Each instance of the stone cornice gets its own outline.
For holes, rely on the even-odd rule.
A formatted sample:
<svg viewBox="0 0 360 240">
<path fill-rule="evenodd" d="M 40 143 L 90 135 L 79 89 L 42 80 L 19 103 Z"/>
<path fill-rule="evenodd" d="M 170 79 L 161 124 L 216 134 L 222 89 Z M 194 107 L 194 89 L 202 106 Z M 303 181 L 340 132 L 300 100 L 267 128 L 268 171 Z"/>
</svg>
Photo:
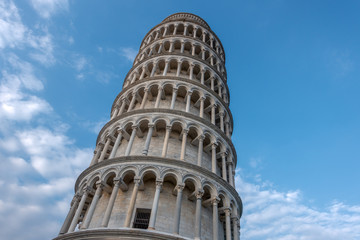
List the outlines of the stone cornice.
<svg viewBox="0 0 360 240">
<path fill-rule="evenodd" d="M 168 233 L 156 231 L 151 231 L 143 229 L 133 228 L 118 228 L 114 229 L 104 228 L 100 228 L 96 229 L 91 229 L 83 230 L 75 232 L 62 234 L 52 240 L 80 240 L 97 239 L 112 240 L 135 239 L 140 239 L 169 240 L 191 240 L 191 239 Z"/>
<path fill-rule="evenodd" d="M 145 82 L 149 82 L 153 80 L 176 80 L 188 83 L 199 87 L 204 89 L 216 97 L 217 100 L 225 107 L 228 112 L 230 117 L 231 124 L 233 127 L 233 119 L 231 111 L 228 104 L 221 98 L 220 99 L 219 95 L 210 88 L 204 85 L 197 81 L 187 79 L 187 78 L 176 77 L 172 76 L 158 76 L 154 77 L 151 77 L 141 80 L 136 81 L 132 84 L 129 85 L 121 90 L 121 91 L 116 97 L 111 108 L 110 115 L 111 118 L 111 113 L 113 112 L 114 108 L 116 105 L 116 103 L 123 93 L 124 93 L 135 86 L 141 84 Z M 228 92 L 228 97 L 230 103 L 230 96 Z"/>
<path fill-rule="evenodd" d="M 75 192 L 77 192 L 80 183 L 83 178 L 88 174 L 98 169 L 114 164 L 125 164 L 129 165 L 138 163 L 139 165 L 145 161 L 151 163 L 165 164 L 170 165 L 174 165 L 177 167 L 184 169 L 189 169 L 192 171 L 201 173 L 204 176 L 208 178 L 213 180 L 218 183 L 234 196 L 238 204 L 240 212 L 240 217 L 242 214 L 242 201 L 236 189 L 218 175 L 204 168 L 191 163 L 174 159 L 164 158 L 153 156 L 124 156 L 115 158 L 111 159 L 108 159 L 89 167 L 82 172 L 77 179 L 75 185 Z"/>
<path fill-rule="evenodd" d="M 184 19 L 188 20 L 195 21 L 203 25 L 209 29 L 210 29 L 210 27 L 206 21 L 200 17 L 194 14 L 185 12 L 180 12 L 172 14 L 171 15 L 165 18 L 162 22 L 166 22 L 174 20 Z"/>
<path fill-rule="evenodd" d="M 237 156 L 235 148 L 230 138 L 226 136 L 226 134 L 220 130 L 217 126 L 213 124 L 209 121 L 199 117 L 190 113 L 185 112 L 177 110 L 169 109 L 152 108 L 150 109 L 143 109 L 133 110 L 129 112 L 124 113 L 114 118 L 105 124 L 99 133 L 96 141 L 96 145 L 97 145 L 103 132 L 111 125 L 117 121 L 123 118 L 144 113 L 168 113 L 176 115 L 183 116 L 188 118 L 199 122 L 212 129 L 224 139 L 230 147 L 232 151 L 234 159 L 235 166 L 236 168 L 237 162 Z"/>
<path fill-rule="evenodd" d="M 168 24 L 170 22 L 175 21 L 179 21 L 177 20 L 173 20 L 166 22 L 162 22 L 151 29 L 148 32 L 144 37 L 140 45 L 139 50 L 141 50 L 141 46 L 143 45 L 144 41 L 152 31 L 159 27 L 159 26 Z M 216 38 L 220 45 L 224 53 L 224 61 L 225 63 L 226 57 L 225 50 L 222 44 L 222 43 L 216 34 L 209 28 L 210 29 L 205 29 L 209 32 Z M 191 22 L 201 26 L 198 22 L 192 20 L 188 20 L 188 22 Z"/>
</svg>

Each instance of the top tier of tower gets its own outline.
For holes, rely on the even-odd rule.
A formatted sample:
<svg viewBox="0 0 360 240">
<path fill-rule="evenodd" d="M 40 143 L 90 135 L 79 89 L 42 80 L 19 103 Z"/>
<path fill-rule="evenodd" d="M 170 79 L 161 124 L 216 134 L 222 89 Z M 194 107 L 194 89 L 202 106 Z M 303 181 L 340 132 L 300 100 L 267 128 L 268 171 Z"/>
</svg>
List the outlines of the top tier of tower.
<svg viewBox="0 0 360 240">
<path fill-rule="evenodd" d="M 170 37 L 181 37 L 190 41 L 195 40 L 195 45 L 200 46 L 199 50 L 194 48 L 195 54 L 202 58 L 202 52 L 204 52 L 204 58 L 208 59 L 209 63 L 212 58 L 212 64 L 221 71 L 225 73 L 224 79 L 226 82 L 225 56 L 224 49 L 221 42 L 215 33 L 211 29 L 207 23 L 201 18 L 196 15 L 188 13 L 176 13 L 166 18 L 159 24 L 150 30 L 145 36 L 140 46 L 139 53 L 134 62 L 134 65 L 138 63 L 144 50 L 150 45 L 159 40 L 163 40 Z"/>
</svg>

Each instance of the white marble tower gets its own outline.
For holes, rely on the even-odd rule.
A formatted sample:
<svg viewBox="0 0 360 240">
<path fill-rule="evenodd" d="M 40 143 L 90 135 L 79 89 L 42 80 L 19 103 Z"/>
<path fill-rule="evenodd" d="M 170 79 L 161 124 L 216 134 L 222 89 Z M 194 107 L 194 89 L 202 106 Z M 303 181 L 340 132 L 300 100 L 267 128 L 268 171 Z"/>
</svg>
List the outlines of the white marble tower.
<svg viewBox="0 0 360 240">
<path fill-rule="evenodd" d="M 105 124 L 98 136 L 93 158 L 89 167 L 82 172 L 75 183 L 75 194 L 68 214 L 56 240 L 73 239 L 207 239 L 239 239 L 239 222 L 242 212 L 242 203 L 234 185 L 234 171 L 237 162 L 236 153 L 231 140 L 233 121 L 229 106 L 229 94 L 225 64 L 225 54 L 220 40 L 203 19 L 190 13 L 177 13 L 168 17 L 149 31 L 143 39 L 137 56 L 124 81 L 123 88 L 114 101 L 109 122 Z"/>
</svg>

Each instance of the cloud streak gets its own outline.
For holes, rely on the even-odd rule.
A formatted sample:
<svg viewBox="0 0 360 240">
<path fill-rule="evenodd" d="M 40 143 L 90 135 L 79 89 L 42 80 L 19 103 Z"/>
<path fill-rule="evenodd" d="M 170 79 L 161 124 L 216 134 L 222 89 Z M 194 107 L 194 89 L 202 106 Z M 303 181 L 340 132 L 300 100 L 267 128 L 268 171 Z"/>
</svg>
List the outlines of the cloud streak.
<svg viewBox="0 0 360 240">
<path fill-rule="evenodd" d="M 242 219 L 242 229 L 241 234 L 243 239 L 260 240 L 260 239 L 279 240 L 311 240 L 328 239 L 332 240 L 343 239 L 360 239 L 360 206 L 350 206 L 340 202 L 334 201 L 326 208 L 319 210 L 303 201 L 300 190 L 284 192 L 280 192 L 267 184 L 260 183 L 256 184 L 246 181 L 239 169 L 236 176 L 236 182 L 237 190 L 242 198 L 244 207 L 244 211 Z"/>
</svg>

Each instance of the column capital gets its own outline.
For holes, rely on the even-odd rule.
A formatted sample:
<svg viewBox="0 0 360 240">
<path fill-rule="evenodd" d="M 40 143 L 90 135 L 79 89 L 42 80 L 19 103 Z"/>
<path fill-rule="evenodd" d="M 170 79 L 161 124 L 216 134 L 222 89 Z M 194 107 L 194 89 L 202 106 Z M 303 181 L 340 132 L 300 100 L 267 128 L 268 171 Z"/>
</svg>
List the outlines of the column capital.
<svg viewBox="0 0 360 240">
<path fill-rule="evenodd" d="M 232 167 L 233 163 L 232 161 L 228 161 L 225 163 L 229 166 L 230 164 Z"/>
<path fill-rule="evenodd" d="M 222 118 L 223 117 L 225 116 L 225 112 L 224 111 L 220 111 L 219 114 Z"/>
<path fill-rule="evenodd" d="M 132 125 L 131 129 L 132 128 L 134 130 L 138 128 L 138 126 L 136 125 Z"/>
<path fill-rule="evenodd" d="M 214 205 L 216 205 L 220 202 L 220 198 L 218 197 L 214 197 L 211 199 L 211 203 Z"/>
<path fill-rule="evenodd" d="M 140 177 L 135 177 L 133 180 L 135 185 L 139 186 L 140 185 L 142 180 L 141 179 Z"/>
<path fill-rule="evenodd" d="M 200 72 L 203 73 L 207 72 L 206 71 L 206 69 L 202 68 L 201 68 Z M 204 48 L 204 50 L 205 50 L 205 49 Z"/>
<path fill-rule="evenodd" d="M 205 135 L 202 134 L 198 136 L 199 140 L 203 140 L 202 141 L 205 139 Z"/>
<path fill-rule="evenodd" d="M 178 87 L 173 87 L 173 92 L 177 92 L 178 91 Z"/>
<path fill-rule="evenodd" d="M 182 133 L 187 135 L 189 131 L 189 129 L 183 129 Z"/>
<path fill-rule="evenodd" d="M 176 185 L 175 190 L 176 188 L 177 192 L 182 192 L 185 187 L 185 184 L 180 184 Z"/>
<path fill-rule="evenodd" d="M 210 143 L 212 144 L 212 148 L 214 148 L 218 146 L 218 144 L 219 143 L 215 142 Z"/>
<path fill-rule="evenodd" d="M 113 179 L 114 187 L 115 185 L 120 186 L 123 182 L 122 178 L 115 178 Z"/>
<path fill-rule="evenodd" d="M 106 183 L 102 181 L 98 181 L 97 183 L 96 181 L 96 186 L 97 188 L 101 188 L 101 189 L 105 187 L 106 185 Z"/>
<path fill-rule="evenodd" d="M 229 154 L 225 151 L 221 152 L 221 157 L 225 157 Z"/>
<path fill-rule="evenodd" d="M 148 125 L 149 128 L 153 128 L 155 125 L 156 124 L 150 123 Z"/>
<path fill-rule="evenodd" d="M 231 208 L 229 207 L 227 207 L 223 209 L 225 213 L 226 216 L 230 216 L 231 212 Z"/>
<path fill-rule="evenodd" d="M 163 179 L 157 179 L 156 182 L 156 188 L 160 188 L 160 190 L 163 184 Z"/>
<path fill-rule="evenodd" d="M 204 193 L 204 191 L 197 191 L 195 194 L 196 199 L 201 199 Z"/>
<path fill-rule="evenodd" d="M 170 131 L 172 128 L 172 126 L 168 125 L 166 126 L 166 130 Z"/>
</svg>

